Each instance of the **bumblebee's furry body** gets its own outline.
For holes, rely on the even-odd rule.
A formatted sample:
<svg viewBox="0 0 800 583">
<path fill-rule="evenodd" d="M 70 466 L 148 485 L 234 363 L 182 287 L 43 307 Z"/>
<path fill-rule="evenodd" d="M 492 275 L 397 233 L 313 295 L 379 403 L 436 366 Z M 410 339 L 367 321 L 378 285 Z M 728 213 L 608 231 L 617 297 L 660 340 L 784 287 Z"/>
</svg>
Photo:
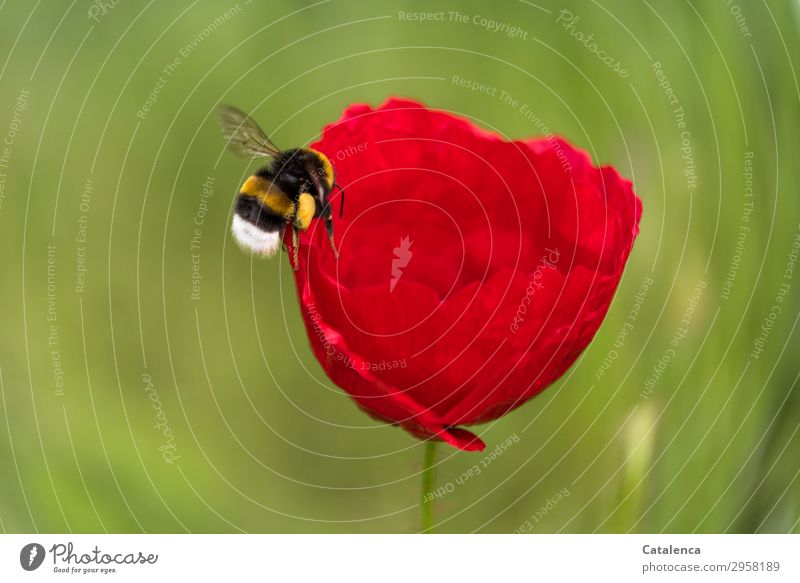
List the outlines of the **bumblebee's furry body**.
<svg viewBox="0 0 800 583">
<path fill-rule="evenodd" d="M 219 113 L 224 135 L 233 151 L 244 156 L 269 156 L 273 158 L 271 163 L 261 168 L 244 182 L 238 194 L 232 226 L 232 232 L 240 246 L 262 255 L 272 255 L 278 250 L 283 231 L 288 223 L 293 225 L 295 260 L 297 252 L 297 232 L 307 230 L 313 218 L 320 217 L 324 218 L 333 253 L 338 256 L 333 238 L 333 222 L 329 196 L 336 185 L 333 168 L 328 157 L 314 149 L 298 148 L 278 150 L 252 118 L 232 106 L 221 106 Z"/>
<path fill-rule="evenodd" d="M 321 154 L 309 149 L 292 149 L 281 152 L 269 165 L 263 167 L 245 181 L 239 193 L 235 210 L 237 216 L 268 234 L 274 233 L 279 237 L 288 222 L 301 231 L 307 229 L 313 218 L 324 217 L 328 222 L 332 218 L 328 196 L 333 186 L 333 176 L 330 162 Z M 233 224 L 232 232 L 242 246 L 262 255 L 273 255 L 279 246 L 252 245 L 254 239 L 245 233 L 241 225 Z"/>
</svg>

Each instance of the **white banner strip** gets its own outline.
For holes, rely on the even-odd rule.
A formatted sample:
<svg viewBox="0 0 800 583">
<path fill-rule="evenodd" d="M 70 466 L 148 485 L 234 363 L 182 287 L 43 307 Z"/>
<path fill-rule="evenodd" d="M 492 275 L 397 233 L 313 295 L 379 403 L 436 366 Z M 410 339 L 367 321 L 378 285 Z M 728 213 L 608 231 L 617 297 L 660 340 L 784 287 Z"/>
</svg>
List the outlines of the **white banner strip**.
<svg viewBox="0 0 800 583">
<path fill-rule="evenodd" d="M 196 575 L 204 580 L 249 581 L 399 582 L 440 580 L 461 583 L 473 581 L 628 581 L 721 581 L 800 582 L 800 535 L 34 535 L 0 535 L 0 582 L 65 580 L 78 581 L 185 581 Z"/>
</svg>

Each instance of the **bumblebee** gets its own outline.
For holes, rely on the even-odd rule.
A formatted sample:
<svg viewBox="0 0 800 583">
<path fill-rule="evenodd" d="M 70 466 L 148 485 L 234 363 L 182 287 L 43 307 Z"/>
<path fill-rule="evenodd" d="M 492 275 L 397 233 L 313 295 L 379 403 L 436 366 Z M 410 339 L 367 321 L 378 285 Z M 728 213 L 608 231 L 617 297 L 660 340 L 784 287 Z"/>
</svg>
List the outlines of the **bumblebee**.
<svg viewBox="0 0 800 583">
<path fill-rule="evenodd" d="M 235 107 L 223 105 L 218 110 L 222 131 L 230 149 L 237 154 L 248 158 L 259 157 L 272 157 L 271 163 L 259 169 L 243 183 L 238 194 L 232 224 L 232 234 L 242 248 L 264 256 L 272 256 L 279 248 L 285 228 L 291 223 L 293 238 L 293 269 L 297 270 L 299 232 L 307 230 L 313 218 L 323 218 L 334 257 L 339 259 L 334 240 L 333 221 L 330 197 L 336 188 L 340 191 L 339 217 L 343 216 L 344 190 L 336 183 L 334 170 L 329 159 L 321 152 L 308 148 L 278 149 L 252 118 Z"/>
</svg>

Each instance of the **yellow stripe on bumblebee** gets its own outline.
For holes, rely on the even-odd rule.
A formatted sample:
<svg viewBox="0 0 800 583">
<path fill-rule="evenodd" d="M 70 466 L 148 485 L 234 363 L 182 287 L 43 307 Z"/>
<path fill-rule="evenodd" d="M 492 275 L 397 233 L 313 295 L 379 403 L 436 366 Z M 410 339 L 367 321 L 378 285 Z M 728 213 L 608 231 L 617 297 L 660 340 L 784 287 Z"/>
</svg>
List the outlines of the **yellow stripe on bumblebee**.
<svg viewBox="0 0 800 583">
<path fill-rule="evenodd" d="M 287 217 L 291 217 L 294 213 L 294 204 L 288 196 L 276 187 L 272 181 L 256 175 L 252 175 L 246 180 L 241 189 L 242 193 L 256 198 L 272 211 L 280 216 Z"/>
<path fill-rule="evenodd" d="M 318 156 L 321 162 L 323 167 L 324 175 L 326 181 L 329 189 L 333 189 L 334 185 L 334 172 L 332 164 L 328 158 L 323 153 L 309 147 L 309 150 Z"/>
<path fill-rule="evenodd" d="M 295 218 L 295 226 L 301 230 L 306 230 L 314 216 L 316 208 L 314 197 L 308 193 L 301 193 L 297 201 L 298 206 Z"/>
</svg>

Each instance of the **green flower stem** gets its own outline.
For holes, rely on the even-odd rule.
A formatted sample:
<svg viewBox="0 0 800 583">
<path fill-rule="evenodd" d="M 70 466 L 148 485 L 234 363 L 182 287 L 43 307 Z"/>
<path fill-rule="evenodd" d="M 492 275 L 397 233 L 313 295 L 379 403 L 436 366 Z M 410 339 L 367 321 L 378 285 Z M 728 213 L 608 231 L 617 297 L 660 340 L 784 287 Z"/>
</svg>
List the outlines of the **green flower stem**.
<svg viewBox="0 0 800 583">
<path fill-rule="evenodd" d="M 422 519 L 422 533 L 433 533 L 433 500 L 428 494 L 432 493 L 434 489 L 436 478 L 436 471 L 434 466 L 437 443 L 437 441 L 431 439 L 426 442 L 424 454 L 424 458 L 422 474 L 422 497 L 421 501 Z"/>
</svg>

